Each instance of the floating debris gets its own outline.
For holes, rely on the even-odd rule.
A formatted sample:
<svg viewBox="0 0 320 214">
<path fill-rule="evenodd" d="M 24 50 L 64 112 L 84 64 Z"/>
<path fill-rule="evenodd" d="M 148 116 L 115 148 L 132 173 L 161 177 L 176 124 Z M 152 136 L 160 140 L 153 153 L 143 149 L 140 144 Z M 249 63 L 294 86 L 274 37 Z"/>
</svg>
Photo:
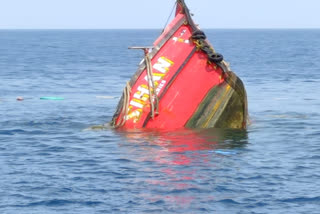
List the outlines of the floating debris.
<svg viewBox="0 0 320 214">
<path fill-rule="evenodd" d="M 96 96 L 96 98 L 103 99 L 115 99 L 118 97 L 112 96 Z"/>
<path fill-rule="evenodd" d="M 103 124 L 101 125 L 94 125 L 90 127 L 83 130 L 84 131 L 97 131 L 110 129 L 112 127 L 108 124 Z"/>
<path fill-rule="evenodd" d="M 62 97 L 42 97 L 39 99 L 44 100 L 64 100 L 64 98 Z"/>
<path fill-rule="evenodd" d="M 23 101 L 25 99 L 21 96 L 20 96 L 15 99 L 18 101 Z"/>
</svg>

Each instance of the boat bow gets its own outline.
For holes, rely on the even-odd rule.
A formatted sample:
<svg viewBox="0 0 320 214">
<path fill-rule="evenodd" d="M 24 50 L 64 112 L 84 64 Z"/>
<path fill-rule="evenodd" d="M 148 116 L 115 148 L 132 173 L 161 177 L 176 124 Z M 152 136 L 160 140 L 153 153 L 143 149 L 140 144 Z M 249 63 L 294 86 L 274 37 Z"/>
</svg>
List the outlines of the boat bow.
<svg viewBox="0 0 320 214">
<path fill-rule="evenodd" d="M 145 56 L 137 71 L 133 76 L 126 86 L 111 123 L 116 128 L 132 129 L 133 128 L 161 128 L 172 129 L 184 127 L 195 128 L 207 128 L 211 127 L 226 128 L 246 128 L 247 124 L 247 101 L 246 92 L 243 83 L 231 70 L 221 54 L 217 53 L 207 39 L 205 34 L 194 22 L 187 6 L 183 0 L 178 0 L 174 19 L 168 24 L 159 37 L 154 43 L 151 49 L 141 48 L 144 50 Z"/>
</svg>

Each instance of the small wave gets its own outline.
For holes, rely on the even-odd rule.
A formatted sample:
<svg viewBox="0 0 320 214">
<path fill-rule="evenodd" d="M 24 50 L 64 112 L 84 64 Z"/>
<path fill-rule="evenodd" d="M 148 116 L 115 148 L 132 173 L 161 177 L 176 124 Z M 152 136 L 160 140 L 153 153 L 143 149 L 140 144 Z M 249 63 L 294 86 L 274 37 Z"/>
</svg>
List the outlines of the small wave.
<svg viewBox="0 0 320 214">
<path fill-rule="evenodd" d="M 152 205 L 164 205 L 165 203 L 165 201 L 161 199 L 159 200 L 154 201 L 148 204 Z"/>
<path fill-rule="evenodd" d="M 316 160 L 320 159 L 320 155 L 313 155 L 315 156 L 311 156 L 310 159 Z"/>
<path fill-rule="evenodd" d="M 229 156 L 234 155 L 238 154 L 237 153 L 236 151 L 228 150 L 215 150 L 211 152 L 221 155 Z"/>
<path fill-rule="evenodd" d="M 320 131 L 316 131 L 314 132 L 309 134 L 306 136 L 312 137 L 316 137 L 320 136 Z"/>
<path fill-rule="evenodd" d="M 162 209 L 145 209 L 147 210 L 143 210 L 142 213 L 149 213 L 147 214 L 151 213 L 155 213 L 158 214 L 159 213 L 163 213 L 164 210 Z"/>
<path fill-rule="evenodd" d="M 188 188 L 179 188 L 173 189 L 170 191 L 168 192 L 171 194 L 189 193 L 188 192 L 198 193 L 211 192 L 208 190 L 201 189 L 199 188 L 192 187 Z"/>
<path fill-rule="evenodd" d="M 128 163 L 132 162 L 132 161 L 128 159 L 121 158 L 119 159 L 114 159 L 113 161 L 120 163 Z"/>
<path fill-rule="evenodd" d="M 0 130 L 0 135 L 12 135 L 25 133 L 25 131 L 21 129 L 14 129 L 12 130 Z"/>
<path fill-rule="evenodd" d="M 33 135 L 37 135 L 46 134 L 46 132 L 42 131 L 28 131 L 21 129 L 13 129 L 11 130 L 0 130 L 0 135 L 11 135 L 9 136 L 20 134 Z"/>
<path fill-rule="evenodd" d="M 53 206 L 55 207 L 60 206 L 64 206 L 72 204 L 75 204 L 87 206 L 95 206 L 103 203 L 104 202 L 96 201 L 79 201 L 71 200 L 57 199 L 53 199 L 51 200 L 47 200 L 43 201 L 33 202 L 28 204 L 22 205 L 16 205 L 16 207 L 28 207 L 45 206 Z"/>
<path fill-rule="evenodd" d="M 65 147 L 57 146 L 51 146 L 47 148 L 42 150 L 41 152 L 43 153 L 54 152 L 64 152 L 66 148 Z"/>
<path fill-rule="evenodd" d="M 320 196 L 316 196 L 318 197 L 299 197 L 293 198 L 283 199 L 279 200 L 282 202 L 291 203 L 306 203 L 315 202 L 319 203 L 320 201 Z"/>
<path fill-rule="evenodd" d="M 217 201 L 219 202 L 230 205 L 238 205 L 241 203 L 234 201 L 236 200 L 228 199 L 225 199 Z"/>
</svg>

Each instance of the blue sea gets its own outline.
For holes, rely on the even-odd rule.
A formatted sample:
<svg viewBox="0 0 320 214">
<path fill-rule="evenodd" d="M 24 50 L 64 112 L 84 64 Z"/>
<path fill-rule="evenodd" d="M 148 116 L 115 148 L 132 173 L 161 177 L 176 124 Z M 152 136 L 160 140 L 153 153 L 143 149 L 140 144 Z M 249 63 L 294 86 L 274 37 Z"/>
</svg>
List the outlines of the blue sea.
<svg viewBox="0 0 320 214">
<path fill-rule="evenodd" d="M 241 213 L 300 213 L 317 214 L 320 209 L 320 36 L 320 30 L 204 30 L 217 52 L 222 53 L 234 72 L 242 79 L 247 89 L 251 124 L 246 131 L 213 129 L 202 130 L 150 131 L 138 130 L 127 132 L 110 129 L 102 129 L 98 126 L 111 120 L 124 86 L 136 69 L 143 56 L 142 51 L 128 50 L 129 46 L 150 46 L 162 30 L 0 30 L 0 214 L 45 214 L 58 213 L 69 214 L 92 213 Z M 40 100 L 48 96 L 60 97 L 64 100 Z M 17 97 L 23 97 L 24 101 L 16 101 Z"/>
</svg>

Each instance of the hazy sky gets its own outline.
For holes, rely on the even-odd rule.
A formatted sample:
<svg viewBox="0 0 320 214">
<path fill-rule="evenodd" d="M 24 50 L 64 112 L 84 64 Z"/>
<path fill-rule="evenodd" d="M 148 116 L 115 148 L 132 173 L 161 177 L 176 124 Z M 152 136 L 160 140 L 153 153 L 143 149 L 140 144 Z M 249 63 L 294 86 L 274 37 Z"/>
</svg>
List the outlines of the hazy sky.
<svg viewBox="0 0 320 214">
<path fill-rule="evenodd" d="M 89 29 L 96 28 L 100 29 L 113 28 L 162 28 L 166 21 L 174 4 L 175 0 L 77 0 L 0 0 L 0 29 Z M 320 0 L 186 0 L 191 12 L 195 14 L 194 19 L 203 28 L 320 28 Z"/>
</svg>

